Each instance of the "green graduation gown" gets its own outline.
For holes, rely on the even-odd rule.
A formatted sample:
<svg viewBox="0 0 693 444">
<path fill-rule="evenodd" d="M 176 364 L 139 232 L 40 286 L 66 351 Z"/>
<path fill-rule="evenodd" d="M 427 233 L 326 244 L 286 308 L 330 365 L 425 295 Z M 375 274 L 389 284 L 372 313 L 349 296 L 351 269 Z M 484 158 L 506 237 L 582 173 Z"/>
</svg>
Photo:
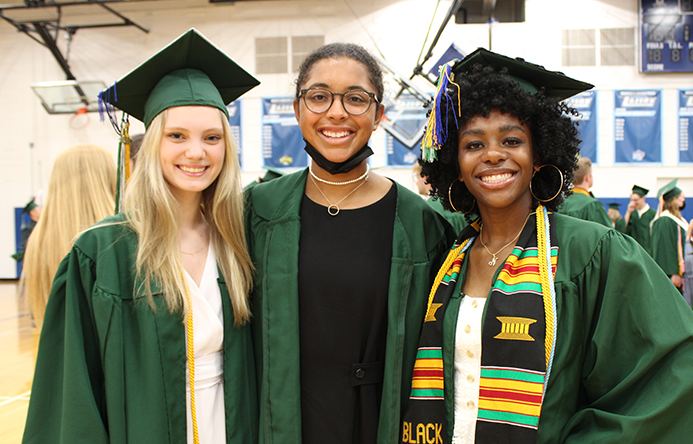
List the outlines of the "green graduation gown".
<svg viewBox="0 0 693 444">
<path fill-rule="evenodd" d="M 308 169 L 252 187 L 246 191 L 246 233 L 250 252 L 256 268 L 256 277 L 253 298 L 253 329 L 260 394 L 260 444 L 300 444 L 302 439 L 298 309 L 298 275 L 299 239 L 301 228 L 300 207 L 308 174 Z M 389 283 L 387 345 L 377 443 L 388 444 L 395 442 L 398 435 L 400 415 L 409 393 L 417 345 L 431 283 L 454 235 L 450 226 L 418 196 L 397 183 L 397 199 Z"/>
<path fill-rule="evenodd" d="M 614 229 L 621 233 L 626 233 L 626 229 L 625 220 L 622 218 L 618 218 L 614 223 Z"/>
<path fill-rule="evenodd" d="M 670 217 L 662 215 L 652 223 L 652 246 L 652 256 L 657 263 L 668 276 L 677 275 L 682 275 L 680 267 L 681 254 L 684 250 L 685 238 L 685 230 Z"/>
<path fill-rule="evenodd" d="M 628 224 L 626 228 L 626 233 L 632 237 L 647 251 L 651 253 L 651 235 L 650 226 L 656 215 L 656 211 L 649 207 L 641 216 L 636 209 L 630 215 Z"/>
<path fill-rule="evenodd" d="M 430 206 L 434 209 L 451 224 L 455 232 L 458 234 L 467 226 L 467 222 L 464 216 L 461 214 L 449 211 L 444 208 L 443 207 L 439 199 L 435 198 L 429 198 L 427 201 Z"/>
<path fill-rule="evenodd" d="M 571 443 L 630 444 L 690 442 L 693 431 L 693 313 L 668 279 L 645 251 L 632 239 L 613 230 L 558 214 L 555 218 L 559 250 L 555 280 L 557 315 L 557 337 L 554 360 L 538 426 L 538 444 Z M 456 324 L 467 265 L 465 259 L 457 285 L 444 316 L 443 339 L 446 407 L 448 430 L 454 430 L 454 349 Z"/>
<path fill-rule="evenodd" d="M 132 294 L 137 284 L 134 268 L 137 246 L 136 234 L 124 224 L 95 227 L 81 235 L 58 269 L 46 309 L 23 444 L 123 444 L 127 443 L 168 444 L 186 444 L 186 359 L 185 331 L 182 315 L 169 313 L 159 291 L 154 294 L 156 310 L 151 309 L 143 293 Z M 227 443 L 247 444 L 257 441 L 257 405 L 253 351 L 249 327 L 234 328 L 231 304 L 223 277 L 219 272 L 224 322 L 224 382 Z M 121 214 L 103 220 L 115 224 L 125 220 Z"/>
<path fill-rule="evenodd" d="M 576 187 L 572 195 L 568 196 L 565 200 L 558 212 L 570 216 L 580 219 L 596 222 L 608 227 L 613 227 L 612 223 L 602 203 L 581 189 Z"/>
</svg>

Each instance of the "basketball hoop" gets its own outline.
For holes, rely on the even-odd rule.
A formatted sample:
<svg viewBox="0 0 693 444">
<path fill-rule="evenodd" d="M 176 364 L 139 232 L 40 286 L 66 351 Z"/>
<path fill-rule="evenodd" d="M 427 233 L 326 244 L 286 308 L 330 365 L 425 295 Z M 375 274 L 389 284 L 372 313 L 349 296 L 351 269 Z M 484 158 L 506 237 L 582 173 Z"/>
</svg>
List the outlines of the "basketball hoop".
<svg viewBox="0 0 693 444">
<path fill-rule="evenodd" d="M 73 130 L 78 130 L 82 129 L 88 125 L 90 121 L 87 108 L 83 107 L 77 110 L 70 119 L 69 124 L 70 128 L 75 129 Z"/>
</svg>

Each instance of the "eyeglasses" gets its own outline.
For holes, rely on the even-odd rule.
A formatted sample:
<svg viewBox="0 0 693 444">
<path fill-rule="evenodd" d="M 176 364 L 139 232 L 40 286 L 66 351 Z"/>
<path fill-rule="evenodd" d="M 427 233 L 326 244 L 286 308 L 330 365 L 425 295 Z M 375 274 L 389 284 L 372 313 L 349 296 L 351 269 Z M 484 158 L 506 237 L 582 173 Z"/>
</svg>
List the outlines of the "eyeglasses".
<svg viewBox="0 0 693 444">
<path fill-rule="evenodd" d="M 334 93 L 328 90 L 316 88 L 301 89 L 300 94 L 303 98 L 306 106 L 311 112 L 319 114 L 328 111 L 332 105 L 335 96 L 342 96 L 342 104 L 346 112 L 355 116 L 362 115 L 368 111 L 372 102 L 379 103 L 374 93 L 361 90 L 352 90 L 345 93 Z"/>
</svg>

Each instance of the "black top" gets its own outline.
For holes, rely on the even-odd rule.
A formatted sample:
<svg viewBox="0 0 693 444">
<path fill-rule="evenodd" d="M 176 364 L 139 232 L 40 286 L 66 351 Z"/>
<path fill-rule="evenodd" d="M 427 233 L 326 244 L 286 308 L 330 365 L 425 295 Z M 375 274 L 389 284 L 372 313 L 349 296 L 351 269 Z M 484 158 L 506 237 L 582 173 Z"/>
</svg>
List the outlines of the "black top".
<svg viewBox="0 0 693 444">
<path fill-rule="evenodd" d="M 397 190 L 394 184 L 384 198 L 373 204 L 359 209 L 341 210 L 337 216 L 329 215 L 326 207 L 312 201 L 304 195 L 301 207 L 301 228 L 298 277 L 299 287 L 300 360 L 301 380 L 301 409 L 303 444 L 367 444 L 376 442 L 382 386 L 387 326 L 387 302 Z"/>
</svg>

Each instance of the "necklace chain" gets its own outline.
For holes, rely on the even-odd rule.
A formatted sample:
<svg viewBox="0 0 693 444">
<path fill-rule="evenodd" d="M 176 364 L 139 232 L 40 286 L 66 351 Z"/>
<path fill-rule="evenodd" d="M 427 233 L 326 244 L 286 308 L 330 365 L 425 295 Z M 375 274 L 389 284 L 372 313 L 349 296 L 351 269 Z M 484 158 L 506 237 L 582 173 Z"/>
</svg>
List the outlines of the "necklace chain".
<svg viewBox="0 0 693 444">
<path fill-rule="evenodd" d="M 362 183 L 357 186 L 345 196 L 337 202 L 333 204 L 327 197 L 323 191 L 320 189 L 314 177 L 311 172 L 311 179 L 318 190 L 327 202 L 329 205 L 327 211 L 331 216 L 335 216 L 339 214 L 340 210 L 338 205 L 342 202 L 361 187 L 368 181 L 368 169 L 366 174 L 355 180 L 360 180 L 365 179 Z M 340 185 L 346 183 L 335 183 Z M 354 181 L 349 181 L 350 183 L 354 183 Z"/>
<path fill-rule="evenodd" d="M 481 244 L 485 249 L 492 257 L 492 258 L 488 263 L 489 266 L 495 266 L 497 259 L 498 254 L 506 248 L 517 240 L 522 232 L 530 216 L 535 213 L 530 212 L 527 217 L 518 233 L 514 238 L 495 253 L 492 253 L 484 243 L 482 238 L 483 236 L 483 222 L 481 225 L 479 235 L 479 240 Z"/>
<path fill-rule="evenodd" d="M 339 186 L 344 185 L 348 185 L 360 181 L 368 176 L 369 172 L 369 167 L 366 163 L 366 170 L 364 174 L 357 178 L 348 181 L 340 182 L 328 181 L 319 177 L 312 172 L 312 167 L 309 167 L 309 173 L 313 179 L 326 184 Z"/>
<path fill-rule="evenodd" d="M 191 253 L 182 251 L 181 249 L 181 253 L 183 254 L 190 255 L 194 255 L 200 252 L 205 248 L 206 244 L 206 242 L 200 249 L 196 251 Z"/>
</svg>

